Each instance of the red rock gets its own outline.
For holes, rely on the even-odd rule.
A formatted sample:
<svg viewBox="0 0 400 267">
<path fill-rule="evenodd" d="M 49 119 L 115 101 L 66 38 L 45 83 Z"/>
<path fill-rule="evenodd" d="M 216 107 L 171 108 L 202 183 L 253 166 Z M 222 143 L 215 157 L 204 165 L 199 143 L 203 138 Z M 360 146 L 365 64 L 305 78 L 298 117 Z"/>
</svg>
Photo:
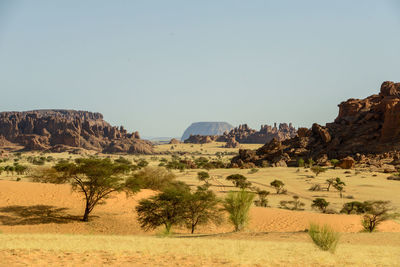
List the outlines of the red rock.
<svg viewBox="0 0 400 267">
<path fill-rule="evenodd" d="M 71 148 L 80 148 L 102 152 L 108 152 L 110 151 L 128 153 L 152 153 L 153 149 L 151 143 L 144 140 L 140 140 L 137 132 L 129 134 L 122 126 L 118 128 L 112 126 L 103 119 L 103 114 L 84 111 L 66 110 L 35 110 L 37 111 L 19 112 L 4 112 L 0 113 L 0 135 L 10 142 L 24 146 L 28 150 L 39 150 L 62 151 Z"/>
<path fill-rule="evenodd" d="M 350 169 L 354 168 L 355 162 L 355 160 L 351 157 L 349 156 L 345 158 L 341 160 L 340 160 L 339 164 L 337 166 L 343 169 Z"/>
</svg>

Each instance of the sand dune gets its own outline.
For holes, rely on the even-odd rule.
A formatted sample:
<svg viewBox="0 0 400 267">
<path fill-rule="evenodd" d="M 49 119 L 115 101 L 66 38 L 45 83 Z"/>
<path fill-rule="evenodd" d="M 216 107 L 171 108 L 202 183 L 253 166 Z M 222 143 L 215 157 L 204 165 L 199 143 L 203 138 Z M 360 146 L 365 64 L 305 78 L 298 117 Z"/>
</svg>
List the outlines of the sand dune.
<svg viewBox="0 0 400 267">
<path fill-rule="evenodd" d="M 84 207 L 81 195 L 71 191 L 70 185 L 61 185 L 7 181 L 0 181 L 0 230 L 5 233 L 59 233 L 82 234 L 117 234 L 121 235 L 132 234 L 153 234 L 158 231 L 144 232 L 137 222 L 134 210 L 136 204 L 139 199 L 151 196 L 155 192 L 148 190 L 143 190 L 131 198 L 124 193 L 115 194 L 103 205 L 97 206 L 93 212 L 90 223 L 79 222 Z M 357 232 L 361 231 L 360 216 L 354 215 L 324 214 L 307 211 L 292 211 L 274 208 L 267 208 L 253 207 L 251 211 L 251 219 L 247 232 L 291 232 L 304 231 L 308 226 L 310 222 L 327 223 L 333 226 L 338 232 Z M 198 233 L 220 233 L 232 231 L 232 227 L 226 223 L 218 227 L 211 225 L 199 227 Z M 386 232 L 400 232 L 400 224 L 392 221 L 388 221 L 379 226 L 379 231 Z M 174 230 L 179 233 L 189 233 L 185 228 Z"/>
</svg>

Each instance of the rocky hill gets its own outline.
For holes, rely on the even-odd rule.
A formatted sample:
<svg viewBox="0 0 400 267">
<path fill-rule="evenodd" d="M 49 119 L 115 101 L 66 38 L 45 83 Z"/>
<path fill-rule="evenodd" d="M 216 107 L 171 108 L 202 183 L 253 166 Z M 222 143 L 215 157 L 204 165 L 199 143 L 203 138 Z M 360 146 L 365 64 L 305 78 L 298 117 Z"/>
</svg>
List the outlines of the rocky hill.
<svg viewBox="0 0 400 267">
<path fill-rule="evenodd" d="M 232 166 L 261 165 L 267 162 L 276 166 L 282 166 L 293 164 L 300 158 L 306 159 L 311 158 L 320 164 L 327 164 L 329 159 L 342 159 L 348 157 L 354 158 L 355 161 L 361 164 L 380 166 L 383 161 L 390 162 L 395 165 L 399 165 L 400 135 L 400 83 L 386 82 L 382 84 L 379 94 L 372 95 L 364 99 L 350 99 L 339 104 L 339 113 L 335 121 L 324 126 L 313 124 L 312 129 L 300 128 L 296 137 L 284 141 L 272 140 L 256 151 L 246 150 L 241 150 L 238 156 L 232 159 Z"/>
<path fill-rule="evenodd" d="M 234 127 L 228 123 L 224 122 L 195 122 L 190 125 L 184 132 L 182 136 L 181 140 L 184 141 L 190 137 L 190 135 L 198 135 L 207 136 L 222 135 L 224 132 L 229 131 Z"/>
<path fill-rule="evenodd" d="M 103 114 L 84 111 L 66 110 L 33 110 L 35 111 L 17 112 L 0 112 L 0 140 L 7 144 L 12 143 L 24 146 L 26 150 L 47 150 L 57 152 L 65 151 L 72 148 L 80 148 L 108 153 L 120 152 L 133 153 L 142 153 L 146 154 L 154 152 L 151 143 L 147 141 L 141 140 L 138 132 L 129 133 L 122 127 L 115 127 L 104 121 Z"/>
</svg>

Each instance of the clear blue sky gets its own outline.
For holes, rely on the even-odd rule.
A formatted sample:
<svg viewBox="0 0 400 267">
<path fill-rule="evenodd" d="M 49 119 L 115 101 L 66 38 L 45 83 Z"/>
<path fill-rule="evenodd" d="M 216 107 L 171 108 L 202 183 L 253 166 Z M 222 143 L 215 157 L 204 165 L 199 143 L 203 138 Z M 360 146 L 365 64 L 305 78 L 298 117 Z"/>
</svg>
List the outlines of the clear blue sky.
<svg viewBox="0 0 400 267">
<path fill-rule="evenodd" d="M 245 123 L 258 129 L 261 124 L 277 122 L 293 122 L 295 126 L 310 126 L 314 121 L 323 124 L 334 120 L 338 111 L 337 104 L 351 97 L 362 98 L 378 92 L 381 82 L 387 80 L 400 81 L 400 1 L 348 1 L 305 1 L 226 1 L 222 0 L 182 1 L 165 0 L 119 1 L 37 1 L 0 0 L 0 106 L 2 111 L 53 108 L 77 109 L 101 112 L 112 125 L 123 125 L 129 130 L 139 130 L 142 136 L 180 136 L 190 123 L 198 121 L 226 121 L 234 125 Z"/>
</svg>

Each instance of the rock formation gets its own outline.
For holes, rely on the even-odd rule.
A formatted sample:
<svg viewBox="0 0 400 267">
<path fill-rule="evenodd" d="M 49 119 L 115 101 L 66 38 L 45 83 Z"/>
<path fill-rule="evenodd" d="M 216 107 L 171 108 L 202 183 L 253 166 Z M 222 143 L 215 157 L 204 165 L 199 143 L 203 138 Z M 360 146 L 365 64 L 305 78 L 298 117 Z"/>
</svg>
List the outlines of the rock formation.
<svg viewBox="0 0 400 267">
<path fill-rule="evenodd" d="M 229 139 L 228 140 L 226 143 L 225 148 L 238 148 L 240 146 L 239 141 L 238 143 L 234 137 L 233 137 Z"/>
<path fill-rule="evenodd" d="M 218 138 L 217 141 L 222 141 L 227 142 L 231 139 L 234 138 L 237 142 L 241 143 L 264 144 L 270 141 L 275 138 L 280 141 L 282 141 L 296 136 L 297 132 L 291 123 L 280 123 L 278 128 L 276 122 L 273 127 L 269 125 L 262 125 L 259 131 L 249 128 L 247 124 L 240 125 L 229 132 L 225 132 L 224 135 Z"/>
<path fill-rule="evenodd" d="M 364 99 L 350 99 L 339 104 L 339 114 L 335 121 L 324 126 L 313 124 L 311 129 L 300 128 L 296 137 L 282 141 L 272 140 L 256 151 L 246 150 L 240 151 L 238 156 L 232 160 L 232 166 L 242 166 L 255 164 L 260 166 L 266 161 L 273 165 L 283 161 L 290 165 L 294 165 L 299 157 L 305 159 L 311 158 L 322 164 L 329 159 L 343 159 L 350 156 L 358 163 L 384 168 L 382 159 L 398 159 L 400 155 L 396 152 L 400 150 L 400 83 L 384 82 L 379 94 L 372 95 Z M 398 160 L 396 164 L 400 165 Z"/>
<path fill-rule="evenodd" d="M 184 143 L 201 144 L 210 143 L 214 141 L 218 138 L 218 136 L 200 135 L 190 135 L 189 138 L 184 141 Z"/>
<path fill-rule="evenodd" d="M 197 123 L 192 123 L 184 132 L 182 136 L 181 140 L 184 141 L 190 137 L 190 135 L 201 135 L 205 136 L 208 135 L 212 136 L 217 135 L 222 135 L 224 132 L 229 131 L 234 127 L 228 123 L 224 122 L 195 122 Z"/>
<path fill-rule="evenodd" d="M 67 150 L 70 148 L 80 148 L 108 153 L 120 152 L 133 153 L 141 153 L 148 154 L 154 152 L 151 143 L 147 141 L 141 140 L 138 132 L 128 133 L 122 126 L 118 128 L 112 126 L 104 120 L 102 114 L 84 111 L 66 110 L 36 110 L 24 112 L 4 112 L 0 113 L 0 138 L 12 143 L 24 146 L 26 150 L 47 150 L 59 152 Z"/>
<path fill-rule="evenodd" d="M 169 143 L 170 144 L 179 144 L 182 143 L 178 140 L 174 138 L 172 138 Z"/>
</svg>

